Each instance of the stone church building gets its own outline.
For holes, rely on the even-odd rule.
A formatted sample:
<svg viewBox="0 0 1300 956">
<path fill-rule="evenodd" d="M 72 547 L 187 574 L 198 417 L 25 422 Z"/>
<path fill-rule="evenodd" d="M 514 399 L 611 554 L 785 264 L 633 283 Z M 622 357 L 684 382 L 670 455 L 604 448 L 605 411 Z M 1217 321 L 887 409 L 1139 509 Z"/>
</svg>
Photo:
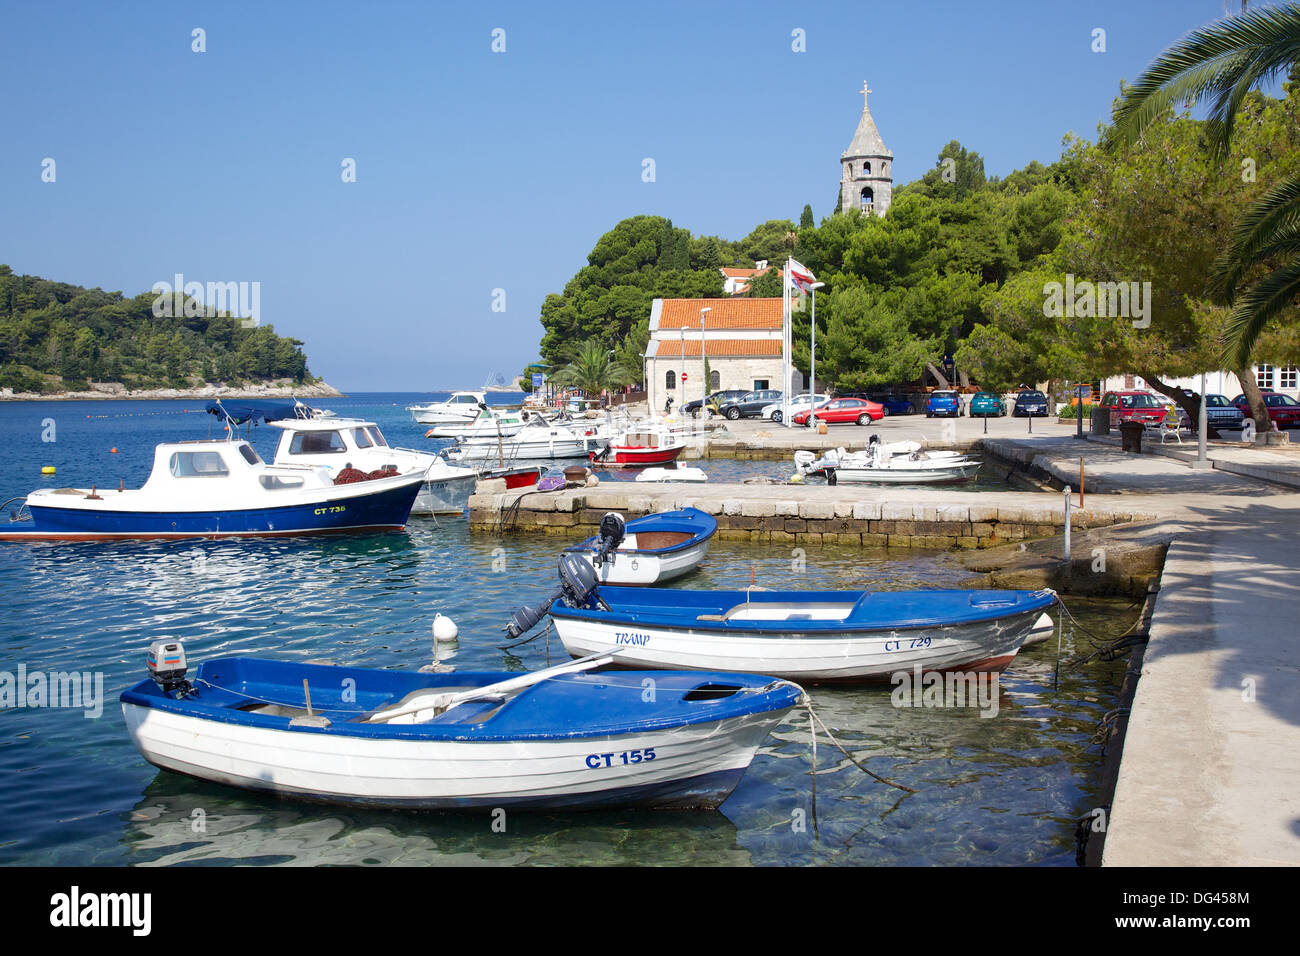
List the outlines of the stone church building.
<svg viewBox="0 0 1300 956">
<path fill-rule="evenodd" d="M 704 360 L 707 356 L 710 374 L 707 392 L 736 389 L 741 390 L 780 389 L 782 384 L 782 303 L 780 297 L 766 298 L 731 297 L 710 299 L 654 299 L 650 319 L 650 340 L 646 356 L 647 398 L 651 409 L 661 414 L 667 397 L 672 397 L 674 409 L 703 397 L 706 390 L 703 376 Z M 804 388 L 802 375 L 794 370 L 794 390 Z"/>
</svg>

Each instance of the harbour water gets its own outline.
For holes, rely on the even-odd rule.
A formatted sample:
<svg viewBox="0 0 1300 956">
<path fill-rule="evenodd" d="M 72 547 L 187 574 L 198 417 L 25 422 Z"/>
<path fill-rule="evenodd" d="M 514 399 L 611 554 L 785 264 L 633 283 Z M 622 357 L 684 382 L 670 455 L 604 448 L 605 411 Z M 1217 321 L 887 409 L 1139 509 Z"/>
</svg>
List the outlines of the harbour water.
<svg viewBox="0 0 1300 956">
<path fill-rule="evenodd" d="M 158 771 L 139 758 L 126 735 L 116 695 L 144 676 L 144 651 L 157 637 L 182 637 L 192 659 L 245 654 L 415 669 L 432 659 L 431 621 L 438 611 L 455 619 L 462 635 L 447 663 L 469 669 L 537 669 L 549 659 L 545 633 L 507 650 L 501 628 L 513 608 L 549 593 L 555 585 L 555 539 L 469 535 L 463 518 L 414 519 L 405 532 L 352 537 L 106 544 L 0 544 L 0 672 L 102 674 L 102 714 L 69 708 L 6 706 L 0 713 L 0 863 L 77 865 L 486 863 L 512 864 L 1019 864 L 1074 865 L 1074 820 L 1095 806 L 1101 759 L 1089 739 L 1117 696 L 1124 662 L 1063 669 L 1054 689 L 1055 640 L 1022 653 L 1002 677 L 997 716 L 985 719 L 976 708 L 897 708 L 886 688 L 812 689 L 815 709 L 841 742 L 872 771 L 918 790 L 910 795 L 871 780 L 821 737 L 814 826 L 807 716 L 797 711 L 767 742 L 721 811 L 688 813 L 511 814 L 502 833 L 489 816 L 353 811 L 262 797 Z M 156 442 L 206 437 L 215 421 L 192 402 L 0 403 L 0 430 L 10 451 L 0 468 L 0 501 L 42 485 L 137 486 L 147 475 Z M 887 589 L 956 585 L 964 573 L 942 552 L 817 548 L 804 552 L 719 540 L 699 573 L 682 581 L 684 587 L 742 586 Z M 429 447 L 403 406 L 428 395 L 366 395 L 322 404 L 379 421 L 392 444 Z M 1074 600 L 1070 607 L 1095 639 L 1119 635 L 1138 615 L 1129 601 Z M 1063 658 L 1089 648 L 1087 636 L 1066 634 Z M 733 463 L 771 474 L 780 474 L 780 462 Z M 269 459 L 270 435 L 255 442 Z M 57 466 L 54 478 L 40 478 L 43 465 Z"/>
</svg>

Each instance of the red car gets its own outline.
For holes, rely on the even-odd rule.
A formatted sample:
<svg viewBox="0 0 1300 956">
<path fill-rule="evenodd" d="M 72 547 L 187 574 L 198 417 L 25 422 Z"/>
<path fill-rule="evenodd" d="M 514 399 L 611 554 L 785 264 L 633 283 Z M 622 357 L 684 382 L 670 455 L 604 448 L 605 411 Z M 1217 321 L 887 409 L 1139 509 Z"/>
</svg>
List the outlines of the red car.
<svg viewBox="0 0 1300 956">
<path fill-rule="evenodd" d="M 1138 421 L 1144 424 L 1156 424 L 1162 422 L 1165 416 L 1165 406 L 1152 394 L 1146 391 L 1126 390 L 1105 393 L 1098 406 L 1109 411 L 1112 427 L 1127 421 Z"/>
<path fill-rule="evenodd" d="M 1260 388 L 1270 418 L 1277 429 L 1300 425 L 1300 402 L 1286 395 Z M 1242 411 L 1246 418 L 1252 418 L 1253 414 L 1246 396 L 1243 394 L 1234 399 L 1233 404 Z"/>
<path fill-rule="evenodd" d="M 792 416 L 792 422 L 797 425 L 814 424 L 818 422 L 835 423 L 849 423 L 854 422 L 859 425 L 865 425 L 883 418 L 885 413 L 882 404 L 859 398 L 837 398 L 824 403 L 810 411 L 806 410 Z M 815 420 L 810 422 L 810 415 Z"/>
</svg>

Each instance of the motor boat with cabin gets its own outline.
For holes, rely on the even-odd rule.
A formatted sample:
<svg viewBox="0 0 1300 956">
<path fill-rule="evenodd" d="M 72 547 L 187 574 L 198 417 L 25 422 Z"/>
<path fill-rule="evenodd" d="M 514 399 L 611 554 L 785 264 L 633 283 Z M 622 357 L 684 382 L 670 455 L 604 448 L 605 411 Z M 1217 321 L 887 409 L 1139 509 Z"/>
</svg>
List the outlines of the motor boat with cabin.
<svg viewBox="0 0 1300 956">
<path fill-rule="evenodd" d="M 509 462 L 525 462 L 570 459 L 586 459 L 608 447 L 611 436 L 611 427 L 602 421 L 564 420 L 547 421 L 538 415 L 510 436 L 460 437 L 455 446 L 444 451 L 449 460 L 464 464 L 495 463 L 500 467 Z"/>
<path fill-rule="evenodd" d="M 650 421 L 632 424 L 608 443 L 607 450 L 596 454 L 593 461 L 600 466 L 607 468 L 641 468 L 653 466 L 662 466 L 674 463 L 686 447 L 680 435 L 661 422 Z"/>
<path fill-rule="evenodd" d="M 527 424 L 533 421 L 537 416 L 517 408 L 491 407 L 480 405 L 474 418 L 461 422 L 447 422 L 433 426 L 424 433 L 426 438 L 454 439 L 458 441 L 479 440 L 494 440 L 513 436 Z"/>
<path fill-rule="evenodd" d="M 415 422 L 428 425 L 467 424 L 478 418 L 481 409 L 487 407 L 486 391 L 455 391 L 444 401 L 419 405 L 408 406 L 406 410 L 412 413 Z"/>
<path fill-rule="evenodd" d="M 149 478 L 141 488 L 41 488 L 28 495 L 18 517 L 27 514 L 31 519 L 0 526 L 0 540 L 108 540 L 134 538 L 236 537 L 402 529 L 424 480 L 422 472 L 386 473 L 340 484 L 324 468 L 311 465 L 267 464 L 246 440 L 223 439 L 158 444 Z"/>
<path fill-rule="evenodd" d="M 334 478 L 350 470 L 365 472 L 390 471 L 405 473 L 421 471 L 424 481 L 411 512 L 418 515 L 441 515 L 462 514 L 479 478 L 475 470 L 450 464 L 441 456 L 416 450 L 389 446 L 378 425 L 372 421 L 340 418 L 308 420 L 296 419 L 273 420 L 266 423 L 281 431 L 274 455 L 275 464 L 309 464 L 326 468 Z"/>
</svg>

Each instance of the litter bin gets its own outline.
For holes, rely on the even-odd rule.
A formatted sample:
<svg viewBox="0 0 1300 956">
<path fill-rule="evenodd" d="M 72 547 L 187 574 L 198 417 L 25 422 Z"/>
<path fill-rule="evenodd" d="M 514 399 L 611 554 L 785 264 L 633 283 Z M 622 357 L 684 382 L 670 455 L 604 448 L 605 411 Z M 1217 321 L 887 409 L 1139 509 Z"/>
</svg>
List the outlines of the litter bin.
<svg viewBox="0 0 1300 956">
<path fill-rule="evenodd" d="M 1091 413 L 1090 433 L 1094 435 L 1106 435 L 1110 434 L 1110 413 L 1108 409 L 1094 408 Z"/>
<path fill-rule="evenodd" d="M 1121 449 L 1126 452 L 1141 453 L 1141 441 L 1144 428 L 1142 422 L 1132 421 L 1127 421 L 1120 424 L 1119 429 L 1122 436 Z"/>
</svg>

